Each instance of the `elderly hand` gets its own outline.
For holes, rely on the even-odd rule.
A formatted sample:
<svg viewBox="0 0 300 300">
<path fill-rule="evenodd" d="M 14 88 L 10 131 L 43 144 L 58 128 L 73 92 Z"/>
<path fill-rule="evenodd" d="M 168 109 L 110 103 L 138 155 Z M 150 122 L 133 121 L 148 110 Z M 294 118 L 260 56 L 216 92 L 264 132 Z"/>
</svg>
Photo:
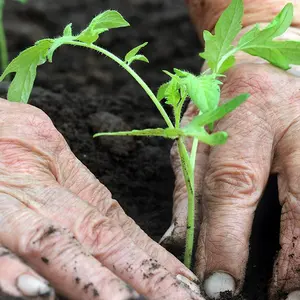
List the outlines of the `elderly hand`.
<svg viewBox="0 0 300 300">
<path fill-rule="evenodd" d="M 249 242 L 254 214 L 270 174 L 278 174 L 279 197 L 282 208 L 280 239 L 281 250 L 274 265 L 273 277 L 270 286 L 270 299 L 281 299 L 282 295 L 288 295 L 288 300 L 300 300 L 300 207 L 299 203 L 300 191 L 300 91 L 299 68 L 293 67 L 289 73 L 276 68 L 257 58 L 244 54 L 238 54 L 237 65 L 227 73 L 227 77 L 223 83 L 221 95 L 222 101 L 229 99 L 241 93 L 248 93 L 252 96 L 240 107 L 218 123 L 215 129 L 229 132 L 228 142 L 224 145 L 211 148 L 203 144 L 199 147 L 196 170 L 196 196 L 199 200 L 198 213 L 200 231 L 197 244 L 195 271 L 201 281 L 208 296 L 218 299 L 222 291 L 231 291 L 236 295 L 242 290 L 249 251 Z M 185 242 L 187 207 L 187 196 L 176 147 L 173 147 L 171 156 L 176 177 L 174 196 L 173 219 L 171 226 L 160 241 L 164 246 L 182 248 Z M 209 22 L 214 22 L 207 18 L 207 22 L 196 19 L 205 12 L 198 11 L 205 7 L 213 7 L 214 1 L 189 0 L 193 20 L 200 31 L 204 28 L 210 28 Z M 244 20 L 245 25 L 251 19 L 251 8 L 264 7 L 256 1 L 250 2 L 245 1 L 247 15 Z M 299 40 L 300 30 L 291 27 L 282 39 Z M 198 112 L 194 105 L 190 105 L 183 119 L 183 123 L 190 121 Z M 271 17 L 275 7 L 281 10 L 278 0 L 277 5 L 273 6 Z M 271 16 L 265 11 L 265 21 Z M 250 27 L 245 27 L 242 32 L 248 31 Z M 269 0 L 265 4 L 269 5 L 273 2 Z M 297 6 L 296 15 L 300 12 Z M 214 16 L 219 15 L 215 10 Z"/>
<path fill-rule="evenodd" d="M 16 296 L 36 297 L 48 295 L 48 299 L 53 299 L 54 295 L 49 283 L 60 293 L 71 299 L 92 299 L 115 300 L 143 299 L 140 294 L 152 299 L 166 299 L 203 300 L 196 291 L 197 287 L 191 280 L 195 280 L 195 276 L 181 263 L 164 249 L 149 238 L 124 212 L 116 201 L 112 199 L 110 193 L 87 169 L 72 153 L 60 133 L 56 130 L 51 121 L 42 111 L 29 105 L 12 103 L 0 99 L 0 288 L 0 292 Z"/>
</svg>

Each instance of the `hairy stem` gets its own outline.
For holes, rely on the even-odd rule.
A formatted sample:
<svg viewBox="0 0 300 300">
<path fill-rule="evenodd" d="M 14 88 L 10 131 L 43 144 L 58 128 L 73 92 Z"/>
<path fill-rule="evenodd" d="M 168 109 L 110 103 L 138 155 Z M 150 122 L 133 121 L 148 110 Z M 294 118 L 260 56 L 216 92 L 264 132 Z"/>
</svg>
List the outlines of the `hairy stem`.
<svg viewBox="0 0 300 300">
<path fill-rule="evenodd" d="M 92 49 L 105 55 L 110 58 L 117 63 L 127 71 L 140 85 L 151 99 L 159 111 L 166 123 L 169 128 L 174 128 L 174 126 L 170 119 L 165 110 L 154 94 L 149 87 L 139 75 L 126 63 L 121 59 L 107 50 L 98 46 L 91 44 L 88 45 L 84 43 L 72 41 L 67 43 L 68 44 Z"/>
<path fill-rule="evenodd" d="M 5 2 L 4 0 L 0 0 L 0 51 L 1 69 L 2 73 L 6 68 L 8 65 L 8 56 L 6 39 L 4 30 L 3 15 L 3 11 Z"/>
<path fill-rule="evenodd" d="M 185 146 L 184 141 L 181 136 L 178 140 L 178 149 L 181 161 L 181 164 L 188 195 L 188 210 L 187 225 L 186 244 L 184 256 L 184 263 L 188 268 L 192 268 L 191 267 L 193 252 L 194 240 L 195 218 L 195 206 L 194 183 L 194 173 L 191 167 L 190 160 L 188 153 Z"/>
</svg>

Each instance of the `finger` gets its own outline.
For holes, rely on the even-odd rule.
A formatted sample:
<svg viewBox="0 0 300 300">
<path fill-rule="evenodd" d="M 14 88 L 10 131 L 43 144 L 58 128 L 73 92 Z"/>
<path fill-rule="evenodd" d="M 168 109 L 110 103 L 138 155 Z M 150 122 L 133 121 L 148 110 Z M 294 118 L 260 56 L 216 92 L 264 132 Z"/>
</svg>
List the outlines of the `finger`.
<svg viewBox="0 0 300 300">
<path fill-rule="evenodd" d="M 196 273 L 204 283 L 205 292 L 212 298 L 220 298 L 220 293 L 227 290 L 237 294 L 242 287 L 248 255 L 248 247 L 254 213 L 268 178 L 273 148 L 273 134 L 265 120 L 265 111 L 255 103 L 264 103 L 265 99 L 260 98 L 263 93 L 257 91 L 257 86 L 252 86 L 251 79 L 247 78 L 237 78 L 240 74 L 232 73 L 224 86 L 221 97 L 231 98 L 233 89 L 238 95 L 239 93 L 236 82 L 243 82 L 243 92 L 248 92 L 252 95 L 247 102 L 217 124 L 216 130 L 223 130 L 228 132 L 229 136 L 228 142 L 224 145 L 211 148 L 204 183 L 201 207 L 203 216 L 198 242 L 198 247 L 196 255 Z"/>
<path fill-rule="evenodd" d="M 150 256 L 161 264 L 166 265 L 167 270 L 174 275 L 180 274 L 195 282 L 198 282 L 197 277 L 177 259 L 162 247 L 155 242 L 129 217 L 125 213 L 118 203 L 118 202 L 112 199 L 111 194 L 107 188 L 99 182 L 91 172 L 66 148 L 66 152 L 60 156 L 61 167 L 62 173 L 59 182 L 60 184 L 82 199 L 94 206 L 104 215 L 110 219 L 115 220 L 122 229 L 126 236 L 130 236 L 131 240 Z"/>
<path fill-rule="evenodd" d="M 4 101 L 0 101 L 3 112 L 0 117 L 0 135 L 2 139 L 1 148 L 1 158 L 5 166 L 9 165 L 9 175 L 15 172 L 14 176 L 7 176 L 6 182 L 6 186 L 20 186 L 22 193 L 18 196 L 22 199 L 23 187 L 18 183 L 27 181 L 28 186 L 35 186 L 35 178 L 43 178 L 47 182 L 56 180 L 81 198 L 96 206 L 101 212 L 118 221 L 126 233 L 130 234 L 141 248 L 154 258 L 158 258 L 162 264 L 168 261 L 168 269 L 175 274 L 181 274 L 188 278 L 196 280 L 196 277 L 182 264 L 177 259 L 151 240 L 131 219 L 127 217 L 119 206 L 116 201 L 112 200 L 110 192 L 100 183 L 74 155 L 70 150 L 60 133 L 56 130 L 51 121 L 42 111 L 29 105 L 18 105 Z M 15 119 L 17 113 L 20 117 L 20 121 L 13 126 L 6 127 L 6 124 L 11 124 Z M 15 187 L 12 193 L 16 193 Z M 22 163 L 19 162 L 22 157 Z"/>
<path fill-rule="evenodd" d="M 53 224 L 44 217 L 40 217 L 27 208 L 16 199 L 8 195 L 0 194 L 0 243 L 22 258 L 40 274 L 46 278 L 58 292 L 72 299 L 97 299 L 112 300 L 121 300 L 138 299 L 138 296 L 132 291 L 119 279 L 103 266 L 83 248 L 79 244 L 71 233 L 67 230 Z"/>
<path fill-rule="evenodd" d="M 140 293 L 152 299 L 162 299 L 170 297 L 178 297 L 178 299 L 201 299 L 201 298 L 191 294 L 191 290 L 185 285 L 181 285 L 179 281 L 165 268 L 156 260 L 151 257 L 131 240 L 117 223 L 104 216 L 94 207 L 85 202 L 69 191 L 58 185 L 53 187 L 36 187 L 36 192 L 25 199 L 26 205 L 36 210 L 41 214 L 55 220 L 64 227 L 69 228 L 79 242 L 95 257 L 105 266 L 112 271 L 119 277 L 136 289 Z"/>
<path fill-rule="evenodd" d="M 280 251 L 274 267 L 273 277 L 270 289 L 272 299 L 282 299 L 281 295 L 289 295 L 287 299 L 292 300 L 299 299 L 300 293 L 300 276 L 299 272 L 300 262 L 300 182 L 299 178 L 300 162 L 300 153 L 299 148 L 300 144 L 297 138 L 294 138 L 299 135 L 300 123 L 291 121 L 292 124 L 284 135 L 277 147 L 274 168 L 274 172 L 278 173 L 278 177 L 279 199 L 282 206 L 280 241 L 281 250 Z M 299 108 L 296 113 L 300 113 Z M 293 115 L 290 119 L 293 120 Z"/>
<path fill-rule="evenodd" d="M 187 213 L 188 209 L 187 200 L 187 192 L 184 177 L 182 171 L 180 159 L 177 149 L 177 145 L 175 142 L 171 150 L 171 160 L 173 169 L 175 176 L 175 185 L 173 197 L 173 215 L 171 225 L 162 238 L 161 237 L 160 244 L 162 245 L 173 253 L 182 253 L 185 246 L 185 241 L 187 226 Z M 196 218 L 195 222 L 196 226 L 195 231 L 198 231 L 197 225 L 199 224 L 199 202 L 200 192 L 202 188 L 202 179 L 205 172 L 209 148 L 206 144 L 199 144 L 197 152 L 195 173 L 196 199 L 195 214 Z M 189 123 L 199 112 L 194 104 L 190 103 L 182 119 L 182 126 Z M 187 139 L 186 144 L 187 150 L 191 152 L 193 140 L 191 139 Z"/>
<path fill-rule="evenodd" d="M 0 246 L 0 285 L 2 293 L 13 296 L 18 297 L 32 297 L 36 299 L 45 299 L 54 300 L 55 298 L 54 290 L 50 287 L 48 282 L 40 276 L 13 254 L 6 248 Z"/>
</svg>

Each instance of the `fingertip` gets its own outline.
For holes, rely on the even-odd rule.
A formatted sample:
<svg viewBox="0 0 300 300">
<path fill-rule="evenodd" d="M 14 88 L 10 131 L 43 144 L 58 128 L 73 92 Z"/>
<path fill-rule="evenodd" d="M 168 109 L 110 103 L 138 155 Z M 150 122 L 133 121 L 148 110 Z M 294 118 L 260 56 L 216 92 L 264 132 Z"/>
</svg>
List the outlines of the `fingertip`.
<svg viewBox="0 0 300 300">
<path fill-rule="evenodd" d="M 204 290 L 208 297 L 212 298 L 213 299 L 220 299 L 222 293 L 227 292 L 234 294 L 236 287 L 235 279 L 230 275 L 228 273 L 220 272 L 215 272 L 207 278 L 204 282 Z"/>
<path fill-rule="evenodd" d="M 300 290 L 296 290 L 298 291 L 294 291 L 290 293 L 289 293 L 286 299 L 289 300 L 299 300 L 300 298 Z"/>
<path fill-rule="evenodd" d="M 49 296 L 53 294 L 53 290 L 49 285 L 48 283 L 41 280 L 36 277 L 29 274 L 21 274 L 16 280 L 16 285 L 23 295 L 29 297 L 45 296 Z"/>
</svg>

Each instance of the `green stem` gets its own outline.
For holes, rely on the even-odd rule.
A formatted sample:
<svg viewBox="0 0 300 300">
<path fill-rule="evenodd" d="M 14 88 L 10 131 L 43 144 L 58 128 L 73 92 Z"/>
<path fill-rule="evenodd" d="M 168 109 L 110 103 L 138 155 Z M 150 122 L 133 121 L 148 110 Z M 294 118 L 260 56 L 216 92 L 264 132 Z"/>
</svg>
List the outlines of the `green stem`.
<svg viewBox="0 0 300 300">
<path fill-rule="evenodd" d="M 149 87 L 139 75 L 125 62 L 118 57 L 107 50 L 93 44 L 87 44 L 80 42 L 71 41 L 71 42 L 66 43 L 68 44 L 92 49 L 105 55 L 110 58 L 117 63 L 127 71 L 140 85 L 151 99 L 157 108 L 164 119 L 169 128 L 174 128 L 174 126 L 171 121 L 168 115 L 161 104 L 156 97 Z"/>
<path fill-rule="evenodd" d="M 194 184 L 194 173 L 191 167 L 190 160 L 188 153 L 184 144 L 183 138 L 182 137 L 178 139 L 178 149 L 181 161 L 181 164 L 188 195 L 188 210 L 187 223 L 186 246 L 184 256 L 184 264 L 189 268 L 191 268 L 192 259 L 194 242 L 195 215 L 195 207 Z"/>
<path fill-rule="evenodd" d="M 5 0 L 0 0 L 0 52 L 1 68 L 2 72 L 5 70 L 8 65 L 8 56 L 6 40 L 4 29 L 3 17 L 4 1 Z"/>
<path fill-rule="evenodd" d="M 194 137 L 191 151 L 190 160 L 191 166 L 193 173 L 194 173 L 196 161 L 197 150 L 198 148 L 199 141 L 196 137 L 195 139 Z"/>
</svg>

